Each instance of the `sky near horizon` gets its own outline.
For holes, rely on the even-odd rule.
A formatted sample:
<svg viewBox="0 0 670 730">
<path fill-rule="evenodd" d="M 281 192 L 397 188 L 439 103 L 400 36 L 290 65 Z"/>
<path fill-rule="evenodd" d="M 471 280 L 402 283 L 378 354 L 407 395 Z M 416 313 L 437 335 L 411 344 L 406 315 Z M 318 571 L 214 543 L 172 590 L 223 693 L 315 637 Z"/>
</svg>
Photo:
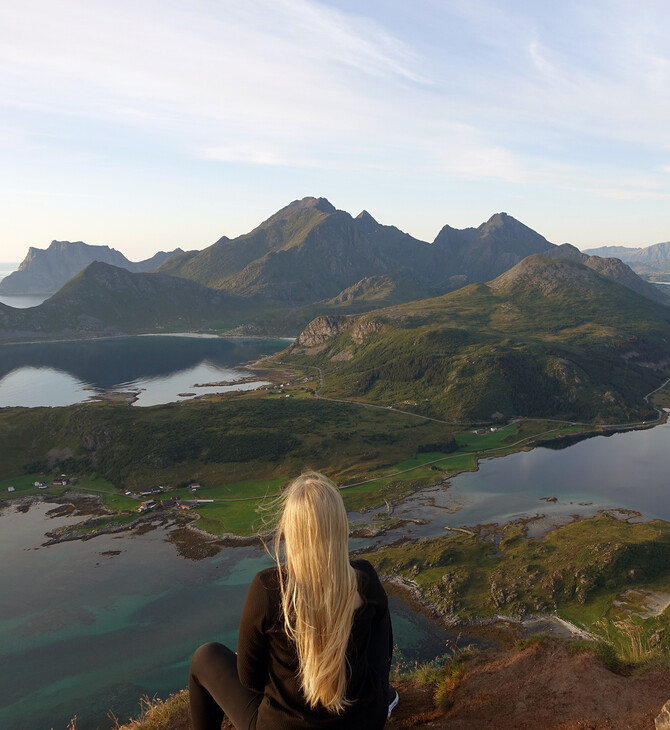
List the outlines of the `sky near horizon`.
<svg viewBox="0 0 670 730">
<path fill-rule="evenodd" d="M 24 0 L 0 6 L 0 261 L 21 261 L 30 245 L 45 249 L 53 239 L 110 245 L 135 261 L 171 248 L 201 249 L 223 236 L 244 234 L 293 199 L 319 195 L 355 216 L 365 208 L 380 222 L 394 226 L 431 242 L 445 223 L 458 228 L 479 225 L 496 212 L 505 211 L 556 243 L 570 242 L 581 248 L 603 245 L 647 246 L 670 238 L 670 4 L 659 0 L 563 0 L 555 4 L 521 0 L 255 0 Z"/>
</svg>

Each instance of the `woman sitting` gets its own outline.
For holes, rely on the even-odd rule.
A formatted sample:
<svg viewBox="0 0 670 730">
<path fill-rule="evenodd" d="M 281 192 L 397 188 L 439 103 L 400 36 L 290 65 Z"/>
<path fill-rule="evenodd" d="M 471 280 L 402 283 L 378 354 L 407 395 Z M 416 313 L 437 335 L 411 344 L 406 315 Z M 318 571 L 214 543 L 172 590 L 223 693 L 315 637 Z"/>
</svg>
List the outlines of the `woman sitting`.
<svg viewBox="0 0 670 730">
<path fill-rule="evenodd" d="M 274 541 L 277 566 L 259 572 L 251 583 L 240 620 L 237 655 L 221 644 L 207 643 L 194 652 L 189 682 L 191 711 L 194 730 L 219 730 L 224 713 L 238 730 L 283 730 L 316 729 L 379 730 L 397 702 L 397 694 L 389 686 L 389 670 L 393 643 L 387 597 L 372 566 L 365 560 L 348 561 L 348 517 L 339 491 L 325 476 L 312 472 L 301 475 L 289 485 L 283 496 L 284 507 Z"/>
</svg>

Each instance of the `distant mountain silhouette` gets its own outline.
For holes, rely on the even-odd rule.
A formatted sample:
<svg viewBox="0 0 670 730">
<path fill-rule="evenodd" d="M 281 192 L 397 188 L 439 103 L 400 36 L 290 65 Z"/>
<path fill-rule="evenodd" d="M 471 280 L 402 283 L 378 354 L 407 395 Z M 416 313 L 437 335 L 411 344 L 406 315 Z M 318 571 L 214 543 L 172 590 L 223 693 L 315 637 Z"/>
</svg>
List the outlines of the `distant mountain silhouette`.
<svg viewBox="0 0 670 730">
<path fill-rule="evenodd" d="M 0 293 L 8 295 L 41 295 L 52 294 L 59 290 L 66 282 L 93 262 L 98 261 L 122 268 L 136 273 L 152 271 L 174 254 L 181 253 L 181 248 L 171 252 L 159 252 L 150 258 L 139 262 L 131 262 L 120 252 L 107 246 L 94 246 L 81 242 L 55 241 L 45 250 L 31 247 L 17 271 L 11 273 L 0 282 Z"/>
<path fill-rule="evenodd" d="M 670 280 L 670 242 L 662 242 L 643 248 L 631 248 L 616 246 L 606 246 L 598 248 L 585 250 L 584 253 L 591 255 L 615 257 L 628 264 L 635 272 L 641 276 L 666 280 Z"/>
</svg>

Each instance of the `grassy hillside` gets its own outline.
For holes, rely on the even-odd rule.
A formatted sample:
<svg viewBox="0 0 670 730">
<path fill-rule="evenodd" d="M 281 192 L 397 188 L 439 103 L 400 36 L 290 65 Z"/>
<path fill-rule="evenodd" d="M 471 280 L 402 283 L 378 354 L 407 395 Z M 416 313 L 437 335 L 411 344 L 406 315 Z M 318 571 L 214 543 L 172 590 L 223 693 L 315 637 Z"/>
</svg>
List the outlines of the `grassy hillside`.
<svg viewBox="0 0 670 730">
<path fill-rule="evenodd" d="M 277 356 L 284 362 L 321 368 L 325 377 L 324 396 L 358 399 L 452 419 L 487 419 L 497 414 L 556 417 L 585 420 L 623 420 L 649 417 L 652 412 L 641 398 L 667 378 L 670 360 L 670 311 L 579 263 L 538 255 L 530 257 L 488 284 L 471 285 L 441 297 L 412 302 L 354 317 L 317 319 L 308 325 L 288 353 Z"/>
<path fill-rule="evenodd" d="M 147 408 L 133 408 L 108 404 L 88 404 L 63 408 L 0 408 L 0 480 L 25 472 L 36 473 L 57 468 L 65 472 L 93 472 L 119 487 L 135 488 L 163 481 L 173 486 L 196 477 L 211 484 L 292 476 L 307 467 L 322 469 L 343 480 L 360 474 L 362 463 L 369 472 L 414 456 L 425 445 L 455 446 L 451 427 L 379 410 L 358 409 L 314 399 L 261 398 L 242 394 L 215 400 L 166 405 Z"/>
<path fill-rule="evenodd" d="M 524 527 L 512 524 L 503 528 L 495 544 L 474 534 L 432 539 L 416 544 L 386 548 L 366 556 L 381 574 L 405 577 L 415 582 L 425 597 L 442 613 L 468 619 L 499 614 L 517 616 L 553 611 L 613 644 L 619 655 L 627 661 L 638 661 L 670 646 L 670 613 L 663 608 L 670 599 L 670 524 L 660 521 L 631 525 L 606 516 L 569 524 L 540 539 L 524 539 Z"/>
<path fill-rule="evenodd" d="M 252 299 L 242 299 L 182 278 L 153 273 L 135 273 L 100 262 L 94 262 L 67 283 L 55 294 L 39 306 L 27 309 L 16 309 L 0 304 L 0 340 L 26 340 L 50 337 L 70 338 L 151 332 L 226 331 L 255 320 L 267 331 L 284 331 L 291 328 L 291 314 Z"/>
</svg>

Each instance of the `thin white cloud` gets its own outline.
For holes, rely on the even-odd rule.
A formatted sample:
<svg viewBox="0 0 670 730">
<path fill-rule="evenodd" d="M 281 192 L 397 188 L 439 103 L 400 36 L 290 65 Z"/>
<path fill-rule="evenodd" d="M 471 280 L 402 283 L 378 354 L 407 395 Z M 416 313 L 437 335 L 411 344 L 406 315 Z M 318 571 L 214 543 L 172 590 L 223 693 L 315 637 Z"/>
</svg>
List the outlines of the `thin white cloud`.
<svg viewBox="0 0 670 730">
<path fill-rule="evenodd" d="M 355 186 L 358 171 L 425 181 L 426 186 L 478 181 L 565 190 L 618 199 L 662 199 L 669 187 L 663 164 L 670 146 L 670 57 L 665 32 L 670 25 L 670 5 L 646 0 L 634 5 L 626 0 L 570 0 L 551 4 L 490 0 L 417 0 L 410 8 L 396 2 L 375 17 L 364 3 L 356 15 L 319 0 L 119 0 L 112 4 L 80 0 L 24 0 L 0 6 L 0 106 L 13 120 L 0 146 L 9 149 L 13 135 L 25 151 L 66 149 L 62 157 L 95 161 L 117 152 L 106 148 L 107 139 L 127 138 L 132 155 L 142 156 L 143 145 L 158 140 L 167 155 L 230 165 L 350 172 Z"/>
</svg>

